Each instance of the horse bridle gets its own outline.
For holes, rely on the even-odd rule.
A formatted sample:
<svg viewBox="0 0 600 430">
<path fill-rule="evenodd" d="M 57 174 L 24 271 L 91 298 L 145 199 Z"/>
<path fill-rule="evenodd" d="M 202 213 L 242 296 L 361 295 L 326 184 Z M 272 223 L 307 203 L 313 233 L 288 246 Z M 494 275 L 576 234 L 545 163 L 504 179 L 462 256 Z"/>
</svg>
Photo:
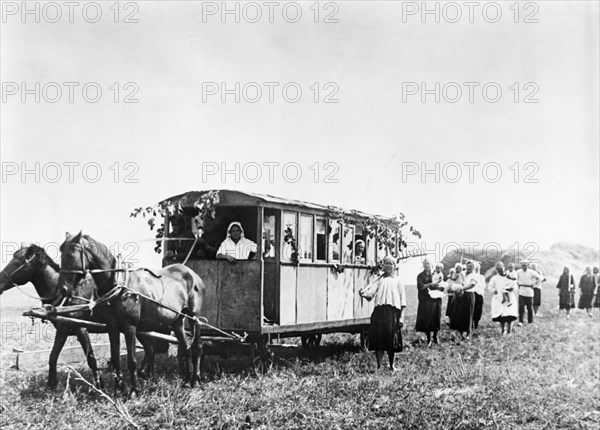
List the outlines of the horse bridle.
<svg viewBox="0 0 600 430">
<path fill-rule="evenodd" d="M 20 285 L 13 281 L 12 277 L 17 273 L 24 268 L 29 269 L 33 260 L 39 255 L 35 252 L 31 257 L 25 258 L 24 262 L 20 265 L 8 275 L 4 275 L 7 280 L 12 283 L 12 287 L 18 288 L 22 293 L 31 298 L 38 299 L 43 301 L 54 300 L 58 296 L 58 292 L 52 297 L 36 297 L 31 295 L 20 289 Z"/>
<path fill-rule="evenodd" d="M 7 279 L 14 283 L 12 284 L 14 285 L 18 285 L 11 280 L 14 275 L 25 267 L 29 268 L 33 260 L 37 255 L 35 252 L 29 259 L 25 258 L 24 262 L 12 272 L 9 275 L 5 275 Z"/>
<path fill-rule="evenodd" d="M 60 269 L 60 273 L 73 274 L 78 274 L 83 275 L 83 281 L 87 283 L 88 276 L 98 273 L 125 272 L 128 270 L 118 268 L 112 269 L 85 269 L 85 252 L 86 250 L 83 244 L 71 244 L 76 249 L 81 249 L 81 265 L 82 269 Z M 94 304 L 94 300 L 83 297 L 73 295 L 72 292 L 69 292 L 69 297 L 89 302 Z"/>
</svg>

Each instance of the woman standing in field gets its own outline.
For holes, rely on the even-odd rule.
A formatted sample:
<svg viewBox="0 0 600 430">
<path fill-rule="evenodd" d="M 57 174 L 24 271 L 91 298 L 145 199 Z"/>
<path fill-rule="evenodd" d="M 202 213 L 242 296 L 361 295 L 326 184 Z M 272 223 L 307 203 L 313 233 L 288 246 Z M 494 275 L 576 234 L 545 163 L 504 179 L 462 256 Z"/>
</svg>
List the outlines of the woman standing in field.
<svg viewBox="0 0 600 430">
<path fill-rule="evenodd" d="M 546 281 L 546 279 L 544 275 L 541 271 L 536 263 L 532 263 L 531 268 L 533 270 L 539 274 L 539 276 L 536 280 L 533 287 L 534 291 L 533 306 L 534 316 L 538 317 L 542 317 L 542 315 L 539 311 L 541 304 L 542 283 Z"/>
<path fill-rule="evenodd" d="M 448 284 L 448 300 L 446 312 L 446 316 L 450 319 L 451 317 L 453 305 L 455 297 L 454 290 L 455 292 L 455 287 L 462 287 L 464 280 L 464 276 L 463 267 L 461 263 L 456 263 L 455 267 L 449 271 Z"/>
<path fill-rule="evenodd" d="M 592 317 L 591 311 L 592 307 L 593 296 L 596 289 L 596 283 L 590 267 L 586 267 L 585 272 L 580 279 L 579 287 L 581 292 L 580 293 L 580 297 L 578 305 L 578 309 L 585 309 L 589 317 Z"/>
<path fill-rule="evenodd" d="M 502 335 L 504 336 L 511 333 L 511 328 L 512 322 L 518 318 L 517 299 L 515 293 L 518 287 L 517 282 L 507 277 L 504 264 L 499 260 L 496 264 L 496 274 L 490 279 L 489 288 L 494 294 L 491 300 L 491 311 L 492 321 L 501 323 Z"/>
<path fill-rule="evenodd" d="M 473 288 L 474 298 L 474 305 L 473 328 L 477 330 L 482 314 L 484 299 L 485 277 L 480 274 L 480 265 L 478 262 L 474 262 L 474 273 L 477 280 L 477 285 Z"/>
<path fill-rule="evenodd" d="M 564 266 L 563 272 L 560 277 L 556 288 L 559 289 L 559 310 L 565 310 L 568 318 L 570 318 L 570 312 L 571 308 L 574 308 L 574 294 L 575 286 L 574 277 L 570 273 L 568 268 Z"/>
<path fill-rule="evenodd" d="M 466 271 L 464 280 L 462 284 L 455 283 L 452 287 L 454 291 L 454 297 L 451 311 L 450 322 L 450 329 L 457 330 L 460 334 L 462 340 L 469 340 L 473 326 L 474 304 L 475 303 L 474 294 L 472 291 L 478 284 L 478 280 L 473 271 L 474 265 L 470 260 L 466 264 Z"/>
<path fill-rule="evenodd" d="M 593 271 L 593 275 L 595 280 L 596 286 L 596 297 L 594 303 L 594 307 L 596 308 L 600 308 L 600 271 L 598 267 L 594 267 Z"/>
<path fill-rule="evenodd" d="M 394 352 L 401 352 L 403 348 L 401 331 L 404 321 L 404 313 L 406 306 L 406 299 L 405 288 L 398 277 L 394 275 L 396 260 L 390 256 L 386 256 L 383 260 L 383 275 L 359 291 L 360 295 L 368 300 L 374 299 L 375 307 L 371 316 L 369 331 L 369 350 L 375 350 L 378 370 L 380 368 L 384 352 L 387 351 L 389 360 L 389 366 L 392 371 L 396 370 L 394 363 Z"/>
<path fill-rule="evenodd" d="M 442 299 L 435 294 L 431 295 L 430 292 L 434 291 L 438 292 L 444 290 L 440 284 L 443 278 L 439 279 L 441 274 L 436 264 L 436 281 L 433 280 L 433 275 L 431 271 L 431 266 L 428 260 L 423 260 L 423 266 L 424 270 L 417 276 L 418 304 L 415 329 L 416 331 L 426 333 L 428 345 L 428 347 L 432 346 L 431 334 L 433 333 L 433 343 L 438 344 L 437 334 L 440 328 L 441 320 L 441 303 Z"/>
</svg>

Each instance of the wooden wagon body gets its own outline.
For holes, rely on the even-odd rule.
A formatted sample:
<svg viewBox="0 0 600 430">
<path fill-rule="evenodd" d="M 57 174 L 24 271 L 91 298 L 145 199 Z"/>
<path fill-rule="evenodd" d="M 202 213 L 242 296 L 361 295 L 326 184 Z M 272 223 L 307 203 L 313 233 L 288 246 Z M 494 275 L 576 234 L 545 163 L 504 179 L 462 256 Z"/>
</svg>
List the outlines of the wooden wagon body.
<svg viewBox="0 0 600 430">
<path fill-rule="evenodd" d="M 362 333 L 367 330 L 373 305 L 359 296 L 357 291 L 375 279 L 373 268 L 378 259 L 389 252 L 389 248 L 380 247 L 376 237 L 370 237 L 363 221 L 377 217 L 355 211 L 347 212 L 343 222 L 332 211 L 330 207 L 275 197 L 228 190 L 218 190 L 218 203 L 214 204 L 214 218 L 206 216 L 202 219 L 202 242 L 213 252 L 191 249 L 195 230 L 194 223 L 200 218 L 198 206 L 209 191 L 188 192 L 160 202 L 166 207 L 178 208 L 167 212 L 164 227 L 164 266 L 184 259 L 189 254 L 186 265 L 200 275 L 207 288 L 203 313 L 209 323 L 223 330 L 248 334 L 251 338 L 304 336 L 336 332 Z M 214 251 L 227 236 L 227 228 L 231 221 L 241 222 L 246 237 L 257 244 L 256 258 L 249 260 L 238 260 L 236 264 L 215 259 Z M 173 251 L 181 235 L 170 237 L 170 227 L 176 217 L 180 226 L 185 224 L 186 240 L 180 249 Z M 365 241 L 365 249 L 362 255 L 356 255 L 355 245 L 358 240 Z"/>
</svg>

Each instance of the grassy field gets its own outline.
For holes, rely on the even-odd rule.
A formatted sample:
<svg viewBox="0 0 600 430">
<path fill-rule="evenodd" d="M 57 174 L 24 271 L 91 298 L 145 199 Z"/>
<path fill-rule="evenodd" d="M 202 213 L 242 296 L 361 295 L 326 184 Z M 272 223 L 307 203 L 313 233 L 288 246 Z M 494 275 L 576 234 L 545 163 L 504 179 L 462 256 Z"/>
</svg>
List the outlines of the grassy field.
<svg viewBox="0 0 600 430">
<path fill-rule="evenodd" d="M 382 371 L 376 374 L 374 355 L 360 350 L 357 337 L 343 334 L 324 336 L 322 347 L 310 353 L 299 348 L 277 349 L 275 366 L 266 376 L 258 376 L 251 369 L 247 358 L 207 358 L 202 387 L 193 390 L 181 388 L 176 376 L 176 361 L 174 357 L 158 366 L 155 378 L 143 383 L 141 396 L 134 400 L 119 399 L 135 424 L 141 428 L 210 428 L 227 429 L 272 428 L 295 429 L 371 429 L 394 428 L 435 429 L 543 429 L 547 428 L 584 429 L 600 428 L 600 330 L 598 309 L 591 320 L 583 311 L 574 311 L 570 320 L 558 312 L 556 290 L 549 284 L 543 294 L 543 317 L 530 326 L 516 327 L 511 337 L 500 337 L 499 326 L 490 321 L 488 296 L 480 328 L 471 342 L 458 343 L 448 329 L 442 330 L 440 347 L 427 348 L 420 335 L 412 331 L 416 309 L 416 287 L 408 287 L 409 304 L 404 332 L 405 351 L 397 357 L 398 372 Z M 32 324 L 20 315 L 32 300 L 19 299 L 18 292 L 11 292 L 0 301 L 3 331 L 1 347 L 0 428 L 106 429 L 128 427 L 127 423 L 108 400 L 95 393 L 64 367 L 59 371 L 60 385 L 54 393 L 46 390 L 47 367 L 34 371 L 19 371 L 11 367 L 14 363 L 13 347 L 29 350 L 51 347 L 52 330 L 33 327 L 37 335 L 12 334 L 8 324 Z M 106 373 L 107 393 L 112 394 L 112 378 Z M 77 369 L 90 381 L 90 371 L 83 365 Z M 287 342 L 298 343 L 296 338 Z"/>
</svg>

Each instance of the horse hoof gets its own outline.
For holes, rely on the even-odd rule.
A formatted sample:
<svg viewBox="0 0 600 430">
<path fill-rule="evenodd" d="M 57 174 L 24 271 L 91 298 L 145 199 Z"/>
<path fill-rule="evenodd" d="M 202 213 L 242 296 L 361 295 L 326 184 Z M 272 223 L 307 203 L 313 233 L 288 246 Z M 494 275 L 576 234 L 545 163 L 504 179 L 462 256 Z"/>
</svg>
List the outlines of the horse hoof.
<svg viewBox="0 0 600 430">
<path fill-rule="evenodd" d="M 193 387 L 190 381 L 185 381 L 182 385 L 182 387 L 188 389 L 186 388 L 191 388 Z"/>
<path fill-rule="evenodd" d="M 56 389 L 57 385 L 57 383 L 50 383 L 50 381 L 47 385 L 47 389 L 50 391 L 54 391 Z"/>
<path fill-rule="evenodd" d="M 138 390 L 132 389 L 129 394 L 129 400 L 135 400 L 138 396 L 138 392 L 136 391 Z"/>
<path fill-rule="evenodd" d="M 146 370 L 145 369 L 141 369 L 137 371 L 138 377 L 139 377 L 143 379 L 148 379 L 149 376 Z"/>
</svg>

